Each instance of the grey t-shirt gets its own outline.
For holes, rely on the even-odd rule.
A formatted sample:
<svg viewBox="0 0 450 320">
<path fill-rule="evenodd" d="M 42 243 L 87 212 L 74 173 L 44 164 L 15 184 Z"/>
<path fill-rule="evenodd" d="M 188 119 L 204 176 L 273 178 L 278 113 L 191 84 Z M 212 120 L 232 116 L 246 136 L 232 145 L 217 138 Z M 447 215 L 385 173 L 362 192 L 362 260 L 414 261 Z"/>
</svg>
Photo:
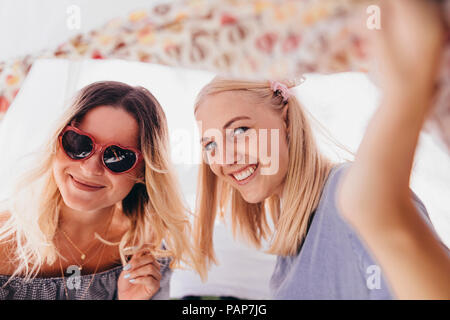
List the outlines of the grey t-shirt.
<svg viewBox="0 0 450 320">
<path fill-rule="evenodd" d="M 364 243 L 360 240 L 356 232 L 341 216 L 337 207 L 335 198 L 339 179 L 351 163 L 347 162 L 336 166 L 331 170 L 324 187 L 319 204 L 312 218 L 304 243 L 296 256 L 283 257 L 279 256 L 270 283 L 272 298 L 285 300 L 294 299 L 395 299 L 377 263 L 372 257 Z M 411 191 L 418 210 L 428 219 L 426 209 L 418 197 Z"/>
</svg>

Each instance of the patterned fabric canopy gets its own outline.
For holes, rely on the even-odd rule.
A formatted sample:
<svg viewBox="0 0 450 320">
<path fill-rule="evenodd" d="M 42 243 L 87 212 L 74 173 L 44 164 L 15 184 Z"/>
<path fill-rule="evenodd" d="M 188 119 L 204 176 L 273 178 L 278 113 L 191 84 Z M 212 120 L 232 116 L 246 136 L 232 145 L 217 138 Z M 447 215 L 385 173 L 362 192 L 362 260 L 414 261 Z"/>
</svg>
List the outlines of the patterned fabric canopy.
<svg viewBox="0 0 450 320">
<path fill-rule="evenodd" d="M 41 58 L 88 59 L 121 59 L 201 69 L 238 77 L 277 79 L 292 79 L 308 72 L 330 73 L 348 71 L 370 72 L 368 54 L 365 50 L 365 39 L 354 30 L 363 30 L 361 19 L 356 19 L 357 13 L 361 13 L 375 1 L 357 0 L 305 0 L 301 1 L 287 0 L 270 1 L 266 0 L 188 0 L 154 6 L 149 9 L 135 11 L 127 16 L 113 19 L 100 28 L 74 37 L 54 48 L 0 63 L 0 120 L 6 112 L 35 60 Z M 450 37 L 448 37 L 438 81 L 440 85 L 435 108 L 429 124 L 444 138 L 445 121 L 450 127 Z M 448 25 L 450 25 L 450 0 L 443 0 L 442 5 Z M 447 139 L 447 145 L 450 150 L 450 143 Z"/>
</svg>

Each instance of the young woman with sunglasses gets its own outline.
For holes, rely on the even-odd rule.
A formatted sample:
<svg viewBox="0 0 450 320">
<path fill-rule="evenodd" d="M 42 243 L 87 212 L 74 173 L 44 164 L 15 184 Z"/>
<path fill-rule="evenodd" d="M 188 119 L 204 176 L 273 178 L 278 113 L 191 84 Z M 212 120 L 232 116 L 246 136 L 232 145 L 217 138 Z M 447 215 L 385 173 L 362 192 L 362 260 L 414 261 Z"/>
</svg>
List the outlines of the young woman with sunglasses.
<svg viewBox="0 0 450 320">
<path fill-rule="evenodd" d="M 438 58 L 437 43 L 440 37 L 417 38 L 401 25 L 397 24 L 418 51 L 413 54 L 427 53 L 427 58 L 419 63 L 394 58 L 388 50 L 378 51 L 378 59 L 396 67 L 381 75 L 385 92 L 384 103 L 373 119 L 376 129 L 370 128 L 357 156 L 358 164 L 353 172 L 353 162 L 334 163 L 324 156 L 317 147 L 307 115 L 289 88 L 291 84 L 287 83 L 216 78 L 202 89 L 195 105 L 195 115 L 199 125 L 204 158 L 199 173 L 197 216 L 195 227 L 196 242 L 204 254 L 204 264 L 208 265 L 215 261 L 212 238 L 215 217 L 230 208 L 234 229 L 255 245 L 260 245 L 262 238 L 270 238 L 271 245 L 267 252 L 278 256 L 276 266 L 270 282 L 273 298 L 278 299 L 390 299 L 404 296 L 405 289 L 416 288 L 411 294 L 421 295 L 421 287 L 442 296 L 444 284 L 436 283 L 437 278 L 448 279 L 442 271 L 448 266 L 448 252 L 441 245 L 428 219 L 424 205 L 409 188 L 409 183 L 393 185 L 403 188 L 395 191 L 415 213 L 414 221 L 423 221 L 406 228 L 411 235 L 425 234 L 428 246 L 419 248 L 424 252 L 429 248 L 435 253 L 427 263 L 428 271 L 437 271 L 439 276 L 432 277 L 411 272 L 421 261 L 418 254 L 412 243 L 399 243 L 398 235 L 405 231 L 402 225 L 395 222 L 408 220 L 389 220 L 389 213 L 380 214 L 375 227 L 361 239 L 358 233 L 344 218 L 359 215 L 361 208 L 367 209 L 366 203 L 378 203 L 370 213 L 375 216 L 377 211 L 393 209 L 397 200 L 388 197 L 380 198 L 384 186 L 390 183 L 389 175 L 406 177 L 410 172 L 410 161 L 402 152 L 410 154 L 412 149 L 404 149 L 399 144 L 388 146 L 400 157 L 390 166 L 388 154 L 382 151 L 385 163 L 376 162 L 381 159 L 371 148 L 383 149 L 380 137 L 384 137 L 383 143 L 390 144 L 389 132 L 384 131 L 384 125 L 393 132 L 407 130 L 403 135 L 418 134 L 407 129 L 407 121 L 397 117 L 404 103 L 413 101 L 416 108 L 401 113 L 407 119 L 414 119 L 421 110 L 415 103 L 431 104 L 423 95 L 426 90 L 409 90 L 401 72 L 408 70 L 414 75 L 426 74 L 425 82 L 418 82 L 426 87 L 436 74 L 430 71 Z M 339 183 L 343 174 L 350 171 L 358 177 L 345 190 L 344 202 L 347 215 L 343 215 L 336 200 Z M 375 186 L 376 195 L 364 182 L 367 176 L 374 180 L 382 168 L 385 181 Z M 422 276 L 414 285 L 404 286 L 407 279 L 401 276 L 399 266 L 410 269 L 405 274 Z M 417 253 L 408 255 L 407 263 L 398 263 L 410 249 Z M 394 118 L 403 123 L 397 131 L 392 130 Z M 429 23 L 429 19 L 412 22 L 418 24 L 414 30 L 421 30 L 422 23 Z M 373 248 L 382 259 L 378 262 L 369 248 Z M 404 138 L 405 148 L 410 147 L 413 140 Z M 269 213 L 274 224 L 273 229 L 268 226 Z M 368 222 L 353 218 L 357 226 Z M 395 255 L 399 256 L 396 262 L 387 261 Z M 373 173 L 365 172 L 370 167 L 378 170 Z M 389 122 L 381 122 L 381 112 Z M 362 239 L 371 239 L 370 247 Z M 386 231 L 376 234 L 384 225 Z M 364 194 L 362 201 L 354 198 Z M 389 253 L 380 255 L 380 249 Z M 365 186 L 359 193 L 358 186 Z M 409 278 L 410 283 L 417 280 Z M 438 265 L 444 261 L 444 267 Z M 404 65 L 397 67 L 401 61 Z"/>
<path fill-rule="evenodd" d="M 197 265 L 189 239 L 189 222 L 186 207 L 181 198 L 169 158 L 168 133 L 165 115 L 159 103 L 149 91 L 141 87 L 132 87 L 123 83 L 110 81 L 93 83 L 82 89 L 71 106 L 59 121 L 57 128 L 35 167 L 19 185 L 13 196 L 7 203 L 7 210 L 1 215 L 0 244 L 0 299 L 169 299 L 170 268 L 182 262 L 196 269 Z"/>
</svg>

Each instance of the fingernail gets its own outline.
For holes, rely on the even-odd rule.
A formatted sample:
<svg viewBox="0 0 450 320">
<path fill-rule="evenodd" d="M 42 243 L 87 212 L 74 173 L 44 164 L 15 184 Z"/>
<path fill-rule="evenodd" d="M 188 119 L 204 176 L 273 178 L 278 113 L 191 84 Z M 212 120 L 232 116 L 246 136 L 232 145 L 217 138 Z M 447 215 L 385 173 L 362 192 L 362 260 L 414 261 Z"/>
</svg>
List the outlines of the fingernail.
<svg viewBox="0 0 450 320">
<path fill-rule="evenodd" d="M 123 269 L 125 271 L 132 269 L 131 268 L 131 264 L 128 264 L 124 266 Z"/>
<path fill-rule="evenodd" d="M 129 282 L 131 283 L 133 283 L 137 280 L 135 279 L 130 279 Z"/>
<path fill-rule="evenodd" d="M 128 279 L 130 277 L 130 273 L 128 273 L 123 277 L 126 279 Z"/>
</svg>

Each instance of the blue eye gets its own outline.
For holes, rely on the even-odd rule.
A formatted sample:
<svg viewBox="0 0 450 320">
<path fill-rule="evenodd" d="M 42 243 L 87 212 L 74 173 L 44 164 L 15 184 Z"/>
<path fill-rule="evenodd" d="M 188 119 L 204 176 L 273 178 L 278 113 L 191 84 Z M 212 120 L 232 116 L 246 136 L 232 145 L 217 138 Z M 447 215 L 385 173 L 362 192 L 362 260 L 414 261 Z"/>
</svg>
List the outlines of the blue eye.
<svg viewBox="0 0 450 320">
<path fill-rule="evenodd" d="M 245 132 L 250 128 L 243 126 L 241 127 L 235 128 L 233 131 L 232 135 L 235 136 Z"/>
<path fill-rule="evenodd" d="M 204 148 L 206 151 L 210 151 L 214 149 L 214 147 L 215 149 L 217 145 L 216 142 L 212 141 L 212 142 L 207 143 Z"/>
</svg>

